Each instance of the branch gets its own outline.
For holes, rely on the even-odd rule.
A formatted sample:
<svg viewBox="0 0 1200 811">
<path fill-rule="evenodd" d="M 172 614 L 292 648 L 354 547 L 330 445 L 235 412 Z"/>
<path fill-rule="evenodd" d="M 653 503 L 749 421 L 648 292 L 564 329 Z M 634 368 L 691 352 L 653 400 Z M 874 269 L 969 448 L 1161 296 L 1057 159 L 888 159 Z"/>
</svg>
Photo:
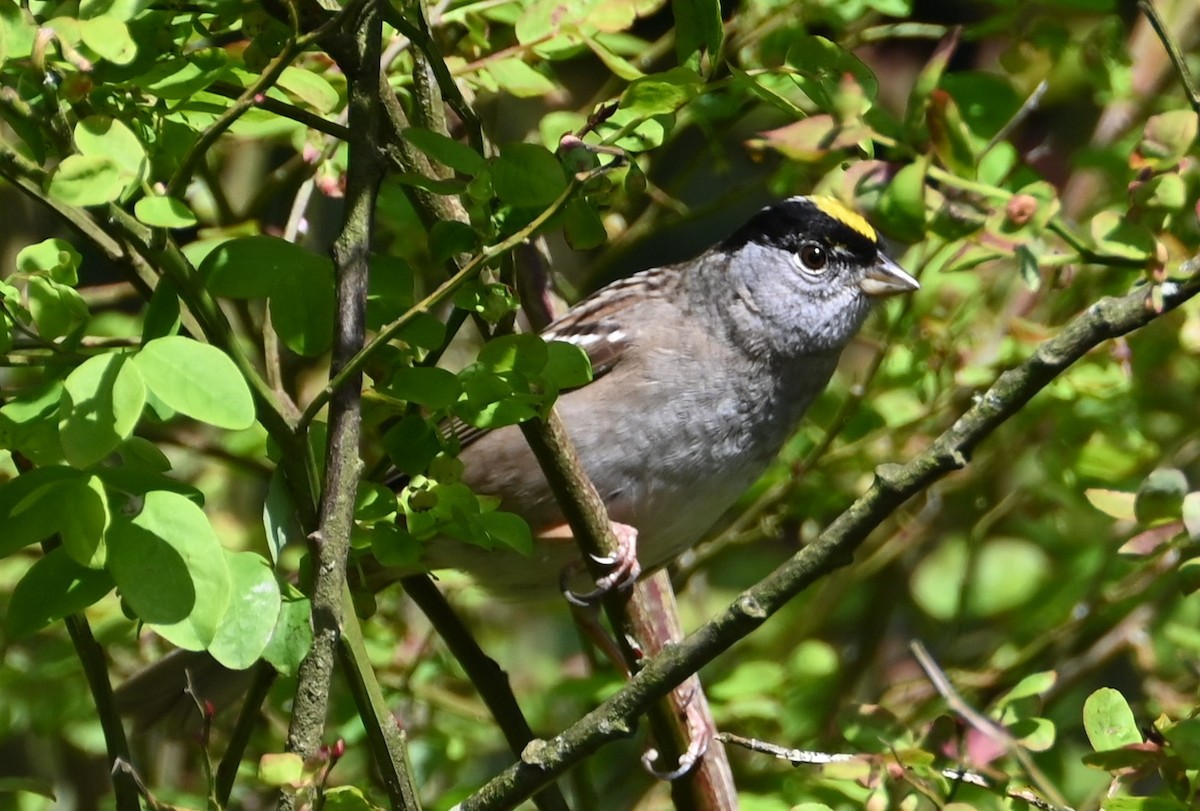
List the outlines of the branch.
<svg viewBox="0 0 1200 811">
<path fill-rule="evenodd" d="M 1138 6 L 1149 22 L 1165 48 L 1191 106 L 1196 115 L 1200 115 L 1200 92 L 1193 81 L 1182 52 L 1170 34 L 1158 13 L 1151 0 L 1139 0 Z"/>
<path fill-rule="evenodd" d="M 809 765 L 825 765 L 858 761 L 869 762 L 874 756 L 843 753 L 833 753 L 785 748 L 768 742 L 722 732 L 718 737 L 724 742 L 736 745 L 789 762 L 792 766 Z M 1065 806 L 1056 805 L 1027 789 L 998 784 L 993 780 L 978 773 L 956 768 L 942 768 L 937 771 L 950 781 L 978 786 L 1002 796 L 1019 800 L 1043 811 L 1073 811 Z"/>
<path fill-rule="evenodd" d="M 137 811 L 141 805 L 137 786 L 129 771 L 120 768 L 120 764 L 131 762 L 127 740 L 121 720 L 113 699 L 113 693 L 108 674 L 104 651 L 96 641 L 86 620 L 81 613 L 65 617 L 65 623 L 77 655 L 83 667 L 103 730 L 115 796 L 115 806 L 118 811 Z"/>
<path fill-rule="evenodd" d="M 300 422 L 301 429 L 308 425 L 335 393 L 345 387 L 351 378 L 359 379 L 364 368 L 374 355 L 421 314 L 430 310 L 448 299 L 466 282 L 481 271 L 488 262 L 526 240 L 561 210 L 576 190 L 584 181 L 574 179 L 551 205 L 528 224 L 499 243 L 484 250 L 467 263 L 453 276 L 398 318 L 386 325 L 341 368 L 307 406 Z"/>
<path fill-rule="evenodd" d="M 524 747 L 534 740 L 534 735 L 512 691 L 508 674 L 481 649 L 471 633 L 427 575 L 414 575 L 402 578 L 400 582 L 405 591 L 430 621 L 437 633 L 464 670 L 495 720 L 514 755 L 519 757 Z M 532 797 L 539 811 L 567 811 L 568 807 L 562 794 L 556 785 L 551 784 Z"/>
<path fill-rule="evenodd" d="M 365 652 L 346 581 L 346 573 L 356 496 L 362 470 L 360 455 L 362 374 L 360 369 L 343 376 L 347 384 L 336 391 L 331 402 L 326 454 L 327 464 L 317 530 L 310 535 L 313 570 L 310 592 L 314 635 L 312 648 L 300 665 L 286 748 L 307 760 L 318 751 L 324 732 L 335 657 L 339 657 L 352 689 L 376 765 L 393 808 L 419 809 L 401 732 L 386 705 Z M 345 220 L 332 249 L 336 275 L 337 311 L 331 371 L 345 371 L 365 342 L 366 297 L 374 208 L 383 169 L 378 150 L 381 22 L 377 2 L 367 1 L 341 17 L 347 24 L 327 47 L 349 81 L 348 122 L 350 131 Z M 279 801 L 280 809 L 293 809 L 300 797 L 284 792 Z"/>
<path fill-rule="evenodd" d="M 521 430 L 539 463 L 592 576 L 598 580 L 607 573 L 597 559 L 614 559 L 619 546 L 603 501 L 586 474 L 557 411 L 553 409 L 545 419 L 521 423 Z M 678 636 L 678 621 L 668 577 L 656 575 L 657 590 L 648 582 L 638 582 L 629 595 L 613 589 L 603 596 L 603 606 L 630 674 L 636 673 L 645 658 L 672 644 Z M 692 733 L 669 701 L 654 701 L 648 718 L 661 754 L 667 761 L 669 770 L 687 754 Z M 723 770 L 718 767 L 703 783 L 712 791 L 702 791 L 699 783 L 678 780 L 672 789 L 687 795 L 680 807 L 714 810 L 737 807 L 727 764 Z M 637 716 L 621 719 L 621 725 L 631 734 L 637 721 Z M 696 708 L 708 709 L 701 692 Z M 711 754 L 716 761 L 724 760 L 718 749 Z M 710 716 L 703 721 L 710 728 L 715 726 Z M 700 691 L 698 678 L 690 687 Z"/>
<path fill-rule="evenodd" d="M 1155 308 L 1149 287 L 1140 287 L 1122 298 L 1105 298 L 1092 305 L 1035 350 L 1032 356 L 1015 368 L 1001 375 L 973 406 L 923 452 L 904 465 L 885 465 L 877 468 L 874 484 L 812 543 L 742 595 L 722 613 L 647 663 L 628 685 L 555 739 L 528 746 L 523 758 L 461 804 L 462 811 L 489 811 L 510 806 L 561 774 L 604 745 L 627 736 L 634 722 L 651 704 L 758 627 L 811 584 L 836 569 L 849 564 L 858 545 L 903 503 L 950 473 L 965 466 L 971 451 L 1069 366 L 1099 344 L 1141 328 L 1200 293 L 1200 274 L 1161 284 L 1162 306 Z M 1200 270 L 1200 255 L 1184 264 L 1183 273 L 1196 274 Z"/>
</svg>

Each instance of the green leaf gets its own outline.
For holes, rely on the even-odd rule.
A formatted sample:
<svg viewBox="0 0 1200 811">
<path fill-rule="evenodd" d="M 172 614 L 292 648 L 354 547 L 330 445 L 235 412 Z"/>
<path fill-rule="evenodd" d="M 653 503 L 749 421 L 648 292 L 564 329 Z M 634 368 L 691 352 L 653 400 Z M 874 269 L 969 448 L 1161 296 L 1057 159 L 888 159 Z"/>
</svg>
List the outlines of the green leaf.
<svg viewBox="0 0 1200 811">
<path fill-rule="evenodd" d="M 1019 719 L 1008 727 L 1008 731 L 1021 745 L 1030 750 L 1040 752 L 1047 751 L 1053 747 L 1057 736 L 1057 730 L 1055 724 L 1050 720 L 1039 716 Z"/>
<path fill-rule="evenodd" d="M 418 128 L 407 128 L 402 133 L 402 137 L 407 141 L 430 157 L 449 168 L 466 175 L 474 176 L 484 173 L 488 166 L 484 158 L 471 147 L 430 130 Z"/>
<path fill-rule="evenodd" d="M 498 337 L 488 342 L 479 353 L 478 362 L 480 366 L 492 372 L 505 372 L 514 371 L 527 375 L 536 375 L 544 369 L 549 359 L 549 351 L 545 342 L 539 336 L 527 333 L 521 333 Z"/>
<path fill-rule="evenodd" d="M 281 612 L 282 601 L 279 586 L 267 561 L 261 556 L 252 552 L 231 552 L 225 550 L 230 577 L 231 597 L 229 604 L 217 627 L 215 636 L 208 648 L 209 653 L 223 666 L 236 670 L 248 669 L 262 656 L 272 636 Z"/>
<path fill-rule="evenodd" d="M 281 787 L 286 786 L 298 786 L 304 783 L 307 778 L 303 760 L 299 755 L 291 753 L 264 754 L 259 761 L 258 776 L 259 780 L 269 786 Z"/>
<path fill-rule="evenodd" d="M 361 789 L 353 786 L 340 786 L 323 791 L 323 805 L 324 811 L 383 811 L 380 807 L 370 802 Z"/>
<path fill-rule="evenodd" d="M 16 267 L 19 272 L 29 274 L 43 273 L 49 276 L 51 280 L 59 284 L 73 286 L 78 283 L 78 269 L 81 263 L 81 256 L 70 243 L 62 239 L 52 238 L 23 248 L 16 256 Z"/>
<path fill-rule="evenodd" d="M 371 549 L 374 556 L 382 565 L 390 567 L 402 567 L 415 569 L 424 551 L 424 545 L 411 534 L 393 522 L 379 522 L 371 527 Z"/>
<path fill-rule="evenodd" d="M 858 705 L 845 708 L 838 713 L 837 724 L 847 742 L 860 751 L 872 753 L 883 753 L 891 751 L 893 744 L 905 734 L 905 727 L 891 712 L 884 708 L 874 705 Z"/>
<path fill-rule="evenodd" d="M 615 76 L 626 81 L 632 81 L 640 78 L 645 74 L 626 59 L 622 58 L 592 36 L 582 35 L 583 40 L 588 47 Z"/>
<path fill-rule="evenodd" d="M 1090 230 L 1098 250 L 1122 258 L 1138 261 L 1146 261 L 1155 254 L 1155 240 L 1153 234 L 1144 226 L 1129 219 L 1123 212 L 1115 210 L 1106 210 L 1097 214 L 1091 221 Z"/>
<path fill-rule="evenodd" d="M 0 5 L 0 63 L 29 57 L 32 53 L 37 30 L 37 25 L 26 17 L 22 9 L 15 0 L 4 0 Z"/>
<path fill-rule="evenodd" d="M 154 196 L 141 198 L 135 205 L 134 212 L 138 220 L 153 227 L 172 228 L 188 228 L 197 224 L 196 218 L 186 204 L 174 198 Z"/>
<path fill-rule="evenodd" d="M 164 99 L 187 99 L 221 78 L 227 69 L 227 58 L 220 48 L 208 48 L 191 51 L 185 56 L 181 56 L 157 63 L 152 69 L 135 80 L 136 85 L 146 92 Z"/>
<path fill-rule="evenodd" d="M 1119 749 L 1127 745 L 1142 743 L 1142 738 L 1132 711 L 1121 693 L 1113 688 L 1101 688 L 1090 695 L 1085 701 L 1083 713 L 1084 728 L 1093 749 L 1098 752 Z"/>
<path fill-rule="evenodd" d="M 269 298 L 272 323 L 288 348 L 306 357 L 318 356 L 328 349 L 332 341 L 334 313 L 334 286 L 332 261 L 282 239 L 264 236 L 254 236 L 226 241 L 212 250 L 201 263 L 200 272 L 215 295 L 237 298 Z"/>
<path fill-rule="evenodd" d="M 526 555 L 533 554 L 533 540 L 531 530 L 524 519 L 515 514 L 497 511 L 479 514 L 476 519 L 487 535 L 490 542 L 495 545 L 507 547 Z"/>
<path fill-rule="evenodd" d="M 1015 252 L 1015 256 L 1018 262 L 1018 272 L 1024 282 L 1029 289 L 1036 292 L 1041 286 L 1041 276 L 1037 258 L 1027 245 L 1017 245 Z"/>
<path fill-rule="evenodd" d="M 0 525 L 5 529 L 0 535 L 0 559 L 28 545 L 45 539 L 57 532 L 64 517 L 64 511 L 55 507 L 65 503 L 60 497 L 64 487 L 79 478 L 80 474 L 72 468 L 58 465 L 35 468 L 23 473 L 0 487 Z"/>
<path fill-rule="evenodd" d="M 152 0 L 81 0 L 79 4 L 79 17 L 84 20 L 105 17 L 122 21 L 130 21 L 151 4 Z"/>
<path fill-rule="evenodd" d="M 1051 574 L 1051 562 L 1041 547 L 1022 539 L 1010 538 L 994 538 L 983 544 L 973 562 L 967 604 L 973 614 L 984 617 L 993 616 L 1022 606 L 1034 596 Z"/>
<path fill-rule="evenodd" d="M 64 482 L 58 489 L 57 499 L 71 507 L 63 512 L 60 529 L 64 549 L 76 563 L 92 569 L 104 568 L 107 553 L 105 535 L 111 522 L 107 494 L 102 480 L 96 475 Z"/>
<path fill-rule="evenodd" d="M 310 70 L 290 66 L 283 71 L 278 80 L 278 86 L 295 98 L 322 114 L 331 112 L 340 104 L 339 94 L 324 77 Z"/>
<path fill-rule="evenodd" d="M 76 206 L 89 206 L 100 205 L 117 200 L 125 185 L 120 168 L 111 158 L 99 155 L 69 155 L 59 165 L 51 176 L 47 190 L 49 195 L 57 201 Z"/>
<path fill-rule="evenodd" d="M 436 433 L 425 418 L 417 414 L 408 414 L 387 431 L 382 438 L 384 449 L 398 470 L 411 476 L 424 472 L 428 465 L 441 450 L 441 443 Z"/>
<path fill-rule="evenodd" d="M 672 0 L 671 5 L 675 28 L 676 57 L 680 65 L 699 71 L 707 60 L 709 66 L 716 66 L 723 39 L 724 28 L 720 3 L 716 0 Z"/>
<path fill-rule="evenodd" d="M 1156 170 L 1164 170 L 1174 167 L 1188 152 L 1196 141 L 1199 118 L 1193 110 L 1177 109 L 1149 117 L 1145 126 L 1142 139 L 1137 148 L 1136 157 L 1141 164 Z"/>
<path fill-rule="evenodd" d="M 68 461 L 75 467 L 84 468 L 99 462 L 130 436 L 140 417 L 146 402 L 146 386 L 130 355 L 121 353 L 108 353 L 90 358 L 74 370 L 65 380 L 60 409 L 62 416 L 59 426 L 63 451 Z"/>
<path fill-rule="evenodd" d="M 173 644 L 188 650 L 203 650 L 211 644 L 230 601 L 231 578 L 224 550 L 201 508 L 180 494 L 166 491 L 152 491 L 145 494 L 141 510 L 135 518 L 117 517 L 109 531 L 109 568 L 124 599 L 140 619 Z"/>
<path fill-rule="evenodd" d="M 956 617 L 961 607 L 963 587 L 968 571 L 968 551 L 965 541 L 960 538 L 952 538 L 944 541 L 935 548 L 932 553 L 923 558 L 912 575 L 909 586 L 914 600 L 919 607 L 936 620 L 947 621 Z"/>
<path fill-rule="evenodd" d="M 912 143 L 922 143 L 926 137 L 925 121 L 930 98 L 932 94 L 939 85 L 952 55 L 957 48 L 961 29 L 955 27 L 941 39 L 913 83 L 909 96 L 904 122 L 904 127 L 907 139 Z"/>
<path fill-rule="evenodd" d="M 639 117 L 645 117 L 673 113 L 696 97 L 702 88 L 701 79 L 695 70 L 682 67 L 677 67 L 665 72 L 648 75 L 632 83 L 621 96 L 620 107 Z"/>
<path fill-rule="evenodd" d="M 489 63 L 485 73 L 490 76 L 501 89 L 515 97 L 522 98 L 540 97 L 556 92 L 557 88 L 553 82 L 518 57 L 512 57 Z"/>
<path fill-rule="evenodd" d="M 564 209 L 564 235 L 569 246 L 576 251 L 588 250 L 598 247 L 606 241 L 608 236 L 602 220 L 592 203 L 583 197 L 575 197 L 568 201 Z"/>
<path fill-rule="evenodd" d="M 64 548 L 58 548 L 51 551 L 34 563 L 15 586 L 8 605 L 7 630 L 14 639 L 24 638 L 71 614 L 78 613 L 97 602 L 114 588 L 112 577 L 105 571 L 86 568 L 74 561 Z"/>
<path fill-rule="evenodd" d="M 824 112 L 834 112 L 835 99 L 840 92 L 842 83 L 848 74 L 861 87 L 867 99 L 874 99 L 878 92 L 878 83 L 870 69 L 853 54 L 825 37 L 815 36 L 798 37 L 788 48 L 786 62 L 796 73 L 793 78 L 799 88 Z"/>
<path fill-rule="evenodd" d="M 431 409 L 447 408 L 457 400 L 461 392 L 461 387 L 456 376 L 447 370 L 434 367 L 401 367 L 395 371 L 386 388 L 387 394 L 400 400 L 425 406 Z"/>
<path fill-rule="evenodd" d="M 263 509 L 263 520 L 269 553 L 273 562 L 278 563 L 283 549 L 288 543 L 302 541 L 304 534 L 296 510 L 281 467 L 277 467 L 271 474 Z"/>
<path fill-rule="evenodd" d="M 920 159 L 903 167 L 892 179 L 880 198 L 878 209 L 879 225 L 887 234 L 907 242 L 917 242 L 924 236 L 926 226 L 925 188 L 928 165 L 927 159 Z"/>
<path fill-rule="evenodd" d="M 497 195 L 502 201 L 518 207 L 542 208 L 551 205 L 567 187 L 567 180 L 562 165 L 554 155 L 540 145 L 524 143 L 511 143 L 503 146 L 492 168 L 493 185 Z"/>
<path fill-rule="evenodd" d="M 124 22 L 108 16 L 80 21 L 80 34 L 83 42 L 97 54 L 107 61 L 117 65 L 127 65 L 137 57 L 137 46 L 131 35 L 128 27 Z"/>
<path fill-rule="evenodd" d="M 269 640 L 262 653 L 262 658 L 268 662 L 283 675 L 290 676 L 295 674 L 301 662 L 311 649 L 313 638 L 311 612 L 311 602 L 291 586 L 285 588 L 277 620 Z"/>
<path fill-rule="evenodd" d="M 996 701 L 996 708 L 1002 708 L 1010 704 L 1024 699 L 1042 695 L 1052 688 L 1057 681 L 1058 675 L 1055 671 L 1044 671 L 1028 675 L 1023 678 L 1011 689 Z"/>
<path fill-rule="evenodd" d="M 223 352 L 215 347 L 181 336 L 168 336 L 148 342 L 133 358 L 146 384 L 156 397 L 174 410 L 198 420 L 224 429 L 239 430 L 249 428 L 255 421 L 255 407 L 249 388 L 233 361 Z"/>
<path fill-rule="evenodd" d="M 69 334 L 87 319 L 89 315 L 86 303 L 74 288 L 45 277 L 36 276 L 29 279 L 27 288 L 31 316 L 40 336 L 49 340 Z"/>
<path fill-rule="evenodd" d="M 942 88 L 951 94 L 961 111 L 963 118 L 973 133 L 982 138 L 991 138 L 1003 128 L 1017 113 L 1022 103 L 1009 76 L 983 71 L 956 71 L 942 76 L 939 83 Z"/>
<path fill-rule="evenodd" d="M 592 367 L 586 352 L 576 345 L 562 341 L 551 341 L 546 344 L 548 358 L 541 375 L 557 390 L 562 391 L 580 387 L 592 382 Z"/>
</svg>

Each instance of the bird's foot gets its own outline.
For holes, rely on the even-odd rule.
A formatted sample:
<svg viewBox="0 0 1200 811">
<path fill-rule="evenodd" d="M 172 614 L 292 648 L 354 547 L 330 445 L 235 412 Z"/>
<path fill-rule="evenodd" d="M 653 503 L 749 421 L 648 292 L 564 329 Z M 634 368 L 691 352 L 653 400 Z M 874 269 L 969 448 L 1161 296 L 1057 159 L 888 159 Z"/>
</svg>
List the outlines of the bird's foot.
<svg viewBox="0 0 1200 811">
<path fill-rule="evenodd" d="M 597 580 L 593 590 L 581 593 L 572 590 L 567 583 L 578 570 L 581 563 L 572 564 L 564 568 L 560 580 L 561 591 L 569 603 L 581 607 L 590 607 L 596 605 L 608 594 L 613 591 L 625 591 L 631 588 L 641 575 L 641 567 L 637 557 L 636 547 L 637 529 L 631 526 L 615 522 L 611 525 L 618 542 L 618 547 L 612 555 L 603 557 L 591 556 L 596 563 L 610 568 L 607 574 Z"/>
<path fill-rule="evenodd" d="M 676 690 L 676 700 L 683 706 L 689 739 L 688 747 L 679 758 L 675 767 L 669 770 L 661 770 L 656 765 L 660 755 L 656 748 L 648 748 L 642 757 L 642 765 L 653 777 L 666 781 L 673 781 L 687 774 L 703 757 L 715 735 L 715 731 L 708 722 L 706 715 L 698 704 L 693 701 L 696 692 L 699 688 L 698 682 L 687 683 Z"/>
</svg>

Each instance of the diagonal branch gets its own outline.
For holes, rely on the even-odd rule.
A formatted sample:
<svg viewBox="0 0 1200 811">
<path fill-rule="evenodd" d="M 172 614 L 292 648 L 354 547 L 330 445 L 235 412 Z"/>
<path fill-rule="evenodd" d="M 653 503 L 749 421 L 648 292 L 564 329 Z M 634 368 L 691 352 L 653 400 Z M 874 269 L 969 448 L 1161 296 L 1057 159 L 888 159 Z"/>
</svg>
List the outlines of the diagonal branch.
<svg viewBox="0 0 1200 811">
<path fill-rule="evenodd" d="M 1099 344 L 1141 328 L 1200 293 L 1200 255 L 1184 264 L 1185 279 L 1161 284 L 1161 306 L 1156 306 L 1155 291 L 1143 286 L 1120 298 L 1103 298 L 1084 311 L 1016 368 L 1002 374 L 953 425 L 907 464 L 879 466 L 874 483 L 810 545 L 746 591 L 723 612 L 646 664 L 627 686 L 556 738 L 531 744 L 519 761 L 461 804 L 462 811 L 489 811 L 510 806 L 578 763 L 604 745 L 627 736 L 635 720 L 658 699 L 758 627 L 811 584 L 852 561 L 854 552 L 869 534 L 905 502 L 950 473 L 964 467 L 972 450 L 1066 369 Z"/>
</svg>

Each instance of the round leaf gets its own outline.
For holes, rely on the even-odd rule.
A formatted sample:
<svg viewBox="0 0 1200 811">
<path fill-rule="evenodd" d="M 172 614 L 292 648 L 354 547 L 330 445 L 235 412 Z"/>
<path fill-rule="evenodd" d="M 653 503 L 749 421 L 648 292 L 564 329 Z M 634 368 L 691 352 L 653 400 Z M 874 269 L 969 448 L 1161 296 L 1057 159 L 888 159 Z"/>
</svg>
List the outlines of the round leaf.
<svg viewBox="0 0 1200 811">
<path fill-rule="evenodd" d="M 251 427 L 255 418 L 255 408 L 249 388 L 234 363 L 219 349 L 182 336 L 169 336 L 153 340 L 144 346 L 134 359 L 148 387 L 160 400 L 174 410 L 198 420 L 226 429 L 239 430 Z"/>
<path fill-rule="evenodd" d="M 78 280 L 77 271 L 81 261 L 81 256 L 70 243 L 62 239 L 52 238 L 23 248 L 16 256 L 16 267 L 20 272 L 31 274 L 40 272 L 48 274 L 53 281 L 67 285 L 75 285 Z"/>
<path fill-rule="evenodd" d="M 146 401 L 146 388 L 140 373 L 127 354 L 110 353 L 90 358 L 74 370 L 65 380 L 60 413 L 65 415 L 60 424 L 60 436 L 65 457 L 74 467 L 85 468 L 100 461 L 130 436 L 140 417 Z"/>
<path fill-rule="evenodd" d="M 65 466 L 57 465 L 31 469 L 0 487 L 0 526 L 4 527 L 0 535 L 0 557 L 6 556 L 28 545 L 42 540 L 59 531 L 65 512 L 54 507 L 67 502 L 62 497 L 65 488 L 74 483 L 80 475 L 77 471 Z"/>
<path fill-rule="evenodd" d="M 137 616 L 174 645 L 189 650 L 202 650 L 211 644 L 230 600 L 231 580 L 224 550 L 202 510 L 181 494 L 160 490 L 147 493 L 140 513 L 132 519 L 118 518 L 110 529 L 108 565 L 122 596 Z"/>
<path fill-rule="evenodd" d="M 183 202 L 173 198 L 165 197 L 144 197 L 135 204 L 135 214 L 138 220 L 148 225 L 167 228 L 186 228 L 196 225 L 197 221 L 194 214 Z"/>
<path fill-rule="evenodd" d="M 1098 752 L 1118 749 L 1127 745 L 1141 743 L 1142 739 L 1136 720 L 1131 709 L 1121 693 L 1113 688 L 1102 688 L 1091 694 L 1085 701 L 1083 713 L 1084 728 L 1094 750 Z"/>
<path fill-rule="evenodd" d="M 458 399 L 461 389 L 457 377 L 449 371 L 435 367 L 401 367 L 395 371 L 386 389 L 389 395 L 398 399 L 436 409 L 445 408 L 451 405 Z"/>
<path fill-rule="evenodd" d="M 100 205 L 116 200 L 125 186 L 119 167 L 110 157 L 98 155 L 70 155 L 61 162 L 49 181 L 48 192 L 51 197 L 61 202 L 77 206 L 87 206 Z"/>
<path fill-rule="evenodd" d="M 74 561 L 64 548 L 58 548 L 36 561 L 15 586 L 8 608 L 7 623 L 9 632 L 15 639 L 27 636 L 71 614 L 79 612 L 101 599 L 114 587 L 113 580 L 107 572 L 85 568 Z"/>
<path fill-rule="evenodd" d="M 566 189 L 567 181 L 561 164 L 555 156 L 539 144 L 514 143 L 503 146 L 492 170 L 493 186 L 498 197 L 505 202 L 518 207 L 545 207 L 552 203 Z"/>
<path fill-rule="evenodd" d="M 208 650 L 216 660 L 226 667 L 236 670 L 247 669 L 258 660 L 269 642 L 281 610 L 281 598 L 279 586 L 266 559 L 252 552 L 226 552 L 231 582 L 231 599 Z"/>
<path fill-rule="evenodd" d="M 103 16 L 92 19 L 80 21 L 80 32 L 83 42 L 105 60 L 114 64 L 122 65 L 129 64 L 137 56 L 137 48 L 126 23 L 108 16 Z"/>
</svg>

